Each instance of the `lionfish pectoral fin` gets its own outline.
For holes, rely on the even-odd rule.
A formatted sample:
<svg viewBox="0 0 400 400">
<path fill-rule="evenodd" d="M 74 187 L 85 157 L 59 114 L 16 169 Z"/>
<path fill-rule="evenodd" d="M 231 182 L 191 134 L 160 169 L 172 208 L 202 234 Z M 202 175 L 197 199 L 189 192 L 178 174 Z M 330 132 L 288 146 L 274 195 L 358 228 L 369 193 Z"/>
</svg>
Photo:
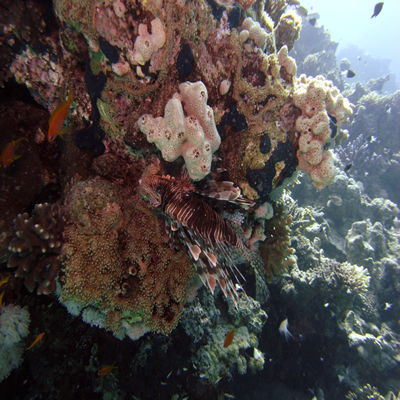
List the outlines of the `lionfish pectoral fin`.
<svg viewBox="0 0 400 400">
<path fill-rule="evenodd" d="M 208 274 L 208 285 L 210 289 L 212 294 L 214 294 L 214 292 L 216 284 L 216 280 L 214 276 L 210 274 L 209 276 Z"/>
<path fill-rule="evenodd" d="M 226 284 L 226 283 L 225 279 L 221 278 L 219 280 L 219 284 L 223 293 L 224 293 L 225 297 L 227 297 Z"/>
<path fill-rule="evenodd" d="M 191 245 L 190 244 L 189 249 L 195 261 L 197 261 L 199 258 L 200 252 L 201 254 L 201 249 L 196 245 Z"/>
<path fill-rule="evenodd" d="M 207 287 L 208 286 L 208 282 L 206 274 L 205 275 L 204 271 L 198 271 L 198 274 L 203 284 L 203 285 Z"/>
<path fill-rule="evenodd" d="M 207 258 L 211 263 L 214 268 L 217 266 L 217 259 L 215 255 L 213 253 L 205 252 L 205 254 L 207 257 Z"/>
</svg>

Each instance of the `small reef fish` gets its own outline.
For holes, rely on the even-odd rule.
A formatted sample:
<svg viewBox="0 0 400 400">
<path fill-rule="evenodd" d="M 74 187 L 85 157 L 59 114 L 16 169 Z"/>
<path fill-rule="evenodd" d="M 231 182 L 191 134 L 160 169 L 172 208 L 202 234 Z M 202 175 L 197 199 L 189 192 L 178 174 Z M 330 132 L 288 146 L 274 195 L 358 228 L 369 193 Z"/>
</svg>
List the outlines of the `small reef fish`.
<svg viewBox="0 0 400 400">
<path fill-rule="evenodd" d="M 289 332 L 288 328 L 289 326 L 288 320 L 286 317 L 286 319 L 282 321 L 279 327 L 279 331 L 285 338 L 288 343 L 288 338 L 291 337 L 294 339 L 293 335 Z"/>
<path fill-rule="evenodd" d="M 5 278 L 3 278 L 0 282 L 0 288 L 5 284 L 8 282 L 9 278 L 9 276 Z"/>
<path fill-rule="evenodd" d="M 329 207 L 333 204 L 337 206 L 341 206 L 342 205 L 342 201 L 341 197 L 334 195 L 330 195 L 327 204 L 328 208 Z"/>
<path fill-rule="evenodd" d="M 312 26 L 315 26 L 317 21 L 320 17 L 320 15 L 318 13 L 314 12 L 310 13 L 309 13 L 307 17 L 309 22 Z"/>
<path fill-rule="evenodd" d="M 336 136 L 337 132 L 337 118 L 332 115 L 328 114 L 330 121 L 331 137 L 332 139 Z"/>
<path fill-rule="evenodd" d="M 341 383 L 346 379 L 348 380 L 350 376 L 349 373 L 350 375 L 350 370 L 351 366 L 349 365 L 345 370 L 345 375 L 340 375 L 339 373 L 338 378 L 339 382 Z"/>
<path fill-rule="evenodd" d="M 224 393 L 225 398 L 231 399 L 235 399 L 235 396 L 232 395 L 228 393 Z"/>
<path fill-rule="evenodd" d="M 378 2 L 380 3 L 376 3 L 374 7 L 374 11 L 372 17 L 371 15 L 371 20 L 373 17 L 377 17 L 381 11 L 383 7 L 384 2 Z"/>
<path fill-rule="evenodd" d="M 32 348 L 34 346 L 42 339 L 45 334 L 45 332 L 44 332 L 40 334 L 39 334 L 37 338 L 34 341 L 27 349 L 28 350 Z"/>
<path fill-rule="evenodd" d="M 315 18 L 309 18 L 308 20 L 311 25 L 314 26 L 316 25 L 317 19 Z"/>
<path fill-rule="evenodd" d="M 349 69 L 346 74 L 347 78 L 352 78 L 356 76 L 356 74 L 353 70 Z"/>
<path fill-rule="evenodd" d="M 372 135 L 370 135 L 367 139 L 368 142 L 372 144 L 372 143 L 377 142 L 377 137 Z"/>
<path fill-rule="evenodd" d="M 70 106 L 73 100 L 70 89 L 66 102 L 65 100 L 57 106 L 52 113 L 49 120 L 48 141 L 51 142 L 59 135 L 65 134 L 65 129 L 62 129 L 63 125 L 65 121 L 68 117 L 71 111 Z"/>
<path fill-rule="evenodd" d="M 350 163 L 346 165 L 344 169 L 344 172 L 346 172 L 350 170 L 353 164 L 351 163 Z"/>
<path fill-rule="evenodd" d="M 224 340 L 224 348 L 227 348 L 232 342 L 234 338 L 235 330 L 235 328 L 233 328 L 226 336 Z"/>
<path fill-rule="evenodd" d="M 388 310 L 394 305 L 386 302 L 384 306 L 384 310 Z"/>
<path fill-rule="evenodd" d="M 109 366 L 104 367 L 98 372 L 98 376 L 104 376 L 108 375 L 111 371 L 112 369 L 116 369 L 119 367 L 114 367 L 115 363 L 115 362 L 111 365 L 107 365 Z"/>
<path fill-rule="evenodd" d="M 13 162 L 21 157 L 21 155 L 15 155 L 15 152 L 19 145 L 22 140 L 26 140 L 28 139 L 24 137 L 14 141 L 13 141 L 7 144 L 6 145 L 3 150 L 0 156 L 0 161 L 3 167 L 4 168 L 5 168 L 12 164 Z"/>
<path fill-rule="evenodd" d="M 262 359 L 263 357 L 263 353 L 261 352 L 256 348 L 254 348 L 253 356 L 255 360 Z"/>
</svg>

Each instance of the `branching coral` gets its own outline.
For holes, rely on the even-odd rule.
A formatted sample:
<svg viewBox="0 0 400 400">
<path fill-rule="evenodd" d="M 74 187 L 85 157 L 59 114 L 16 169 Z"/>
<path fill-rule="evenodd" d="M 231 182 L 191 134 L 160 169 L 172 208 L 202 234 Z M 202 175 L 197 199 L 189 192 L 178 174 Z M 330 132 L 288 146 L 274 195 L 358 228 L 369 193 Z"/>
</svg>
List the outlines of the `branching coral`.
<svg viewBox="0 0 400 400">
<path fill-rule="evenodd" d="M 305 303 L 298 308 L 304 307 L 304 304 L 308 304 L 309 309 L 317 310 L 323 304 L 329 303 L 334 305 L 334 310 L 336 314 L 341 316 L 348 312 L 355 303 L 361 301 L 361 296 L 365 295 L 369 287 L 370 277 L 368 270 L 362 267 L 345 262 L 341 263 L 327 258 L 318 253 L 317 265 L 311 268 L 306 264 L 307 270 L 300 270 L 296 264 L 291 271 L 289 280 L 284 277 L 282 291 L 294 307 L 298 307 L 296 303 L 299 296 L 303 298 Z"/>
<path fill-rule="evenodd" d="M 356 139 L 350 142 L 344 147 L 340 146 L 334 149 L 339 156 L 343 166 L 345 166 L 351 163 L 354 170 L 360 171 L 368 167 L 375 168 L 379 160 L 383 161 L 381 155 L 371 154 L 370 145 L 369 147 L 370 142 L 364 138 L 362 133 Z"/>
<path fill-rule="evenodd" d="M 38 294 L 48 294 L 56 291 L 56 278 L 61 266 L 63 221 L 60 214 L 58 205 L 52 205 L 46 203 L 36 205 L 31 216 L 27 213 L 19 214 L 17 218 L 14 222 L 14 228 L 17 236 L 10 242 L 9 249 L 13 254 L 9 257 L 8 264 L 8 268 L 18 268 L 15 274 L 16 278 L 21 276 L 25 278 L 25 284 L 29 291 L 33 291 L 36 283 L 39 283 Z"/>
<path fill-rule="evenodd" d="M 344 287 L 350 293 L 365 293 L 369 287 L 370 277 L 368 270 L 362 267 L 345 262 L 344 263 L 330 262 L 326 259 L 322 272 L 326 281 L 336 286 Z"/>
</svg>

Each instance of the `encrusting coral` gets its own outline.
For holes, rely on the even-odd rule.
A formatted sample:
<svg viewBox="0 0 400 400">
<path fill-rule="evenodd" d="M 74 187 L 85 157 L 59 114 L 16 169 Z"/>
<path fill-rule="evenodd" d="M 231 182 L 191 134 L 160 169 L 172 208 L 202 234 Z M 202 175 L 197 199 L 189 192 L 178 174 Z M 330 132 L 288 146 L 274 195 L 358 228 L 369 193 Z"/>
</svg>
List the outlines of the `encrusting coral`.
<svg viewBox="0 0 400 400">
<path fill-rule="evenodd" d="M 61 266 L 62 250 L 63 240 L 62 242 L 63 221 L 59 213 L 59 206 L 46 203 L 36 205 L 31 216 L 27 213 L 19 214 L 14 222 L 14 228 L 17 236 L 10 242 L 9 249 L 12 253 L 8 261 L 8 268 L 16 268 L 15 277 L 25 277 L 25 285 L 29 291 L 33 291 L 37 283 L 39 283 L 38 294 L 48 294 L 56 291 L 56 278 Z"/>
<path fill-rule="evenodd" d="M 290 233 L 291 215 L 285 215 L 284 210 L 282 205 L 278 205 L 271 219 L 265 220 L 265 223 L 263 231 L 265 237 L 259 241 L 259 249 L 261 258 L 264 263 L 264 270 L 259 273 L 266 274 L 268 282 L 271 282 L 275 276 L 280 276 L 283 272 L 287 272 L 288 268 L 295 263 L 295 259 L 293 257 L 294 249 L 290 247 Z"/>
<path fill-rule="evenodd" d="M 260 333 L 267 319 L 267 315 L 258 302 L 250 298 L 245 299 L 237 308 L 230 301 L 228 313 L 222 313 L 216 306 L 210 293 L 203 291 L 185 308 L 181 322 L 186 332 L 193 340 L 196 345 L 192 346 L 192 354 L 191 359 L 199 373 L 208 384 L 216 385 L 222 376 L 231 379 L 235 369 L 240 375 L 248 372 L 255 373 L 263 368 L 265 360 L 263 354 L 258 349 L 259 342 L 257 337 Z M 235 327 L 234 341 L 227 347 L 223 346 L 225 335 Z"/>
<path fill-rule="evenodd" d="M 167 334 L 175 328 L 186 300 L 186 291 L 195 272 L 194 268 L 184 253 L 170 248 L 169 241 L 165 233 L 164 223 L 153 215 L 152 211 L 138 195 L 132 197 L 117 185 L 113 185 L 101 178 L 77 183 L 70 192 L 66 201 L 65 258 L 61 280 L 60 299 L 75 316 L 81 313 L 86 321 L 113 331 L 116 336 L 121 338 L 128 334 L 133 340 L 150 330 Z"/>
</svg>

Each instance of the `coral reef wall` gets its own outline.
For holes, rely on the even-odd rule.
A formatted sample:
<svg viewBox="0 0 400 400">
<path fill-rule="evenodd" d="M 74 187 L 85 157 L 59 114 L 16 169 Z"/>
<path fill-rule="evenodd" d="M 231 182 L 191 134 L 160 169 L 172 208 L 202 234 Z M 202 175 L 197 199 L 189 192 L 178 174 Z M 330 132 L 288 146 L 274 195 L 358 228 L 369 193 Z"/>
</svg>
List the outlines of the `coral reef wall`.
<svg viewBox="0 0 400 400">
<path fill-rule="evenodd" d="M 0 108 L 0 120 L 4 125 L 9 111 L 10 128 L 0 140 L 2 147 L 24 137 L 10 166 L 5 168 L 0 241 L 1 271 L 23 278 L 5 286 L 5 301 L 31 304 L 35 332 L 45 325 L 52 339 L 37 348 L 51 360 L 67 358 L 59 375 L 50 377 L 58 384 L 70 365 L 79 364 L 64 384 L 83 397 L 84 385 L 73 384 L 79 375 L 90 381 L 96 393 L 140 393 L 142 398 L 160 397 L 177 399 L 230 397 L 227 387 L 246 397 L 243 387 L 232 382 L 237 375 L 264 373 L 263 378 L 298 385 L 301 391 L 327 392 L 335 398 L 379 383 L 373 372 L 379 370 L 383 379 L 380 390 L 399 389 L 390 377 L 398 364 L 398 329 L 377 308 L 389 302 L 391 293 L 398 293 L 398 208 L 389 199 L 365 196 L 363 184 L 342 171 L 357 151 L 366 151 L 361 142 L 341 152 L 332 148 L 348 137 L 347 128 L 377 136 L 379 130 L 395 150 L 389 160 L 397 160 L 398 145 L 387 132 L 399 117 L 399 95 L 384 98 L 365 92 L 359 99 L 350 89 L 345 92 L 357 102 L 355 109 L 341 91 L 345 87 L 335 64 L 335 48 L 326 32 L 319 28 L 320 41 L 313 46 L 319 57 L 307 57 L 296 44 L 302 24 L 297 1 L 139 1 L 55 0 L 50 13 L 34 2 L 32 8 L 15 7 L 9 3 L 0 37 L 7 50 L 0 63 L 6 67 L 0 77 L 7 91 L 14 87 L 19 98 Z M 46 137 L 50 115 L 61 107 L 69 92 L 74 100 L 60 136 L 50 142 Z M 288 185 L 297 183 L 302 170 L 310 179 L 302 178 L 303 204 L 291 200 Z M 100 374 L 102 362 L 119 365 L 104 377 Z M 42 384 L 48 367 L 42 366 L 40 373 L 30 372 Z M 65 320 L 70 324 L 63 339 L 59 335 Z M 153 184 L 151 192 L 143 190 L 148 177 Z M 371 121 L 370 110 L 379 114 L 379 121 Z M 312 365 L 307 375 L 297 366 Z M 29 296 L 25 288 L 47 296 Z M 391 117 L 382 111 L 390 103 Z M 355 368 L 346 372 L 348 359 Z M 294 49 L 298 63 L 288 54 Z M 167 385 L 175 377 L 180 385 Z M 19 120 L 27 112 L 26 124 Z"/>
</svg>

